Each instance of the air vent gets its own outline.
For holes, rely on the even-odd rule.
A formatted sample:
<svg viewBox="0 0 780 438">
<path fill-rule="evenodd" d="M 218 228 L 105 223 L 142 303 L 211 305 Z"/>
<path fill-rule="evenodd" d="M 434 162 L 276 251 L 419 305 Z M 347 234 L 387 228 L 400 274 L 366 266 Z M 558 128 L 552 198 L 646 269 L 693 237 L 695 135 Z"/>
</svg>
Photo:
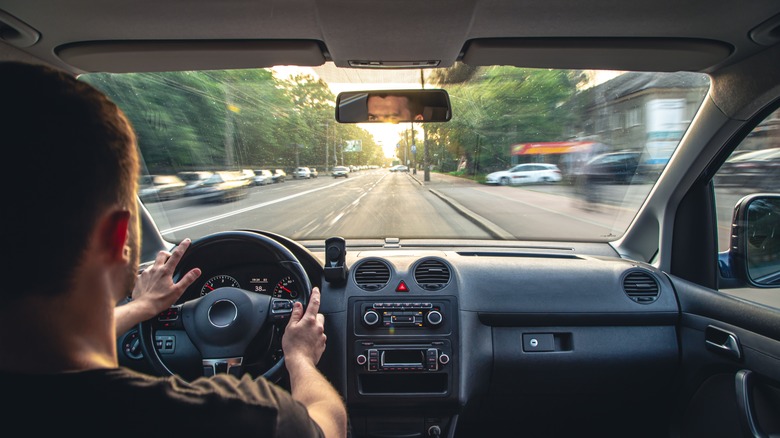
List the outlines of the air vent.
<svg viewBox="0 0 780 438">
<path fill-rule="evenodd" d="M 443 261 L 433 259 L 421 262 L 416 268 L 414 272 L 414 278 L 417 284 L 422 288 L 426 290 L 433 291 L 444 288 L 449 282 L 451 277 L 451 273 L 449 268 Z"/>
<path fill-rule="evenodd" d="M 354 277 L 357 284 L 360 288 L 369 291 L 375 291 L 384 287 L 388 282 L 390 278 L 390 268 L 386 263 L 375 260 L 370 260 L 362 263 L 355 269 Z"/>
<path fill-rule="evenodd" d="M 624 290 L 628 297 L 640 304 L 648 304 L 653 302 L 658 298 L 659 292 L 659 287 L 657 282 L 653 276 L 644 272 L 631 272 L 624 278 L 623 285 Z"/>
</svg>

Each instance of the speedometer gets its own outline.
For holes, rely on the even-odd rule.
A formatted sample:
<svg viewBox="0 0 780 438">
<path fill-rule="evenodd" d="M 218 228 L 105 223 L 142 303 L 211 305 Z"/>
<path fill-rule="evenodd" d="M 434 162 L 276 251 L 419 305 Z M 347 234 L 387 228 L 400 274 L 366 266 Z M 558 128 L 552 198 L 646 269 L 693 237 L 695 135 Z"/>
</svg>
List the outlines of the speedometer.
<svg viewBox="0 0 780 438">
<path fill-rule="evenodd" d="M 206 281 L 201 290 L 200 295 L 203 296 L 219 288 L 224 287 L 231 287 L 240 288 L 240 285 L 236 279 L 230 276 L 226 275 L 218 275 L 213 277 Z"/>
<path fill-rule="evenodd" d="M 298 296 L 298 292 L 296 284 L 294 279 L 290 276 L 286 276 L 279 281 L 276 285 L 273 292 L 273 297 L 279 298 L 290 299 L 296 299 Z"/>
</svg>

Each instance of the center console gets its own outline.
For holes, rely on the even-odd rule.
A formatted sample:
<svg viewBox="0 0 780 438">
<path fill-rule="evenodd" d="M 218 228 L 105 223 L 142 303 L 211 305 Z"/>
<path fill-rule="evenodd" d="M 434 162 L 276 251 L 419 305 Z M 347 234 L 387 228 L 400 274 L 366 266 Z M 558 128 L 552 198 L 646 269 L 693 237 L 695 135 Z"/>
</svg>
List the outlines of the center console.
<svg viewBox="0 0 780 438">
<path fill-rule="evenodd" d="M 447 430 L 454 426 L 452 419 L 458 410 L 458 372 L 457 301 L 455 297 L 435 296 L 400 300 L 396 297 L 352 297 L 350 301 L 348 352 L 351 362 L 348 366 L 347 385 L 353 435 L 360 437 L 375 437 L 446 436 Z"/>
</svg>

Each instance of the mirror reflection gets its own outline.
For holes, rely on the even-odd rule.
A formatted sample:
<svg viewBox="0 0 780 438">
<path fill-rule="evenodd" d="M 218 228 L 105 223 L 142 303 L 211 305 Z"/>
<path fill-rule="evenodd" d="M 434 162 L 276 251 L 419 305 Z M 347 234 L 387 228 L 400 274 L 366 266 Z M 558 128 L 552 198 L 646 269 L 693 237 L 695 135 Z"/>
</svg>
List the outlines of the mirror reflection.
<svg viewBox="0 0 780 438">
<path fill-rule="evenodd" d="M 351 92 L 340 93 L 337 100 L 337 108 L 336 119 L 342 123 L 390 123 L 395 124 L 405 122 L 442 122 L 450 120 L 451 112 L 449 97 L 446 90 L 386 90 Z"/>
<path fill-rule="evenodd" d="M 746 228 L 747 227 L 746 252 L 748 276 L 756 283 L 762 285 L 780 285 L 780 197 L 766 197 L 762 196 L 755 199 L 748 207 Z"/>
</svg>

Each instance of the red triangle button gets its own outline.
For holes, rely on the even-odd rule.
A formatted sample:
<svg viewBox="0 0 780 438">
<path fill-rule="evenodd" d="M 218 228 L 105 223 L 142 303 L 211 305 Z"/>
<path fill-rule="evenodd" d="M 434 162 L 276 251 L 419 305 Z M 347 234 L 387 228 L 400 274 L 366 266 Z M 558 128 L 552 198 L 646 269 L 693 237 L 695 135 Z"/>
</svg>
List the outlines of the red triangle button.
<svg viewBox="0 0 780 438">
<path fill-rule="evenodd" d="M 409 292 L 409 288 L 408 287 L 404 281 L 400 281 L 395 291 L 398 292 Z"/>
</svg>

